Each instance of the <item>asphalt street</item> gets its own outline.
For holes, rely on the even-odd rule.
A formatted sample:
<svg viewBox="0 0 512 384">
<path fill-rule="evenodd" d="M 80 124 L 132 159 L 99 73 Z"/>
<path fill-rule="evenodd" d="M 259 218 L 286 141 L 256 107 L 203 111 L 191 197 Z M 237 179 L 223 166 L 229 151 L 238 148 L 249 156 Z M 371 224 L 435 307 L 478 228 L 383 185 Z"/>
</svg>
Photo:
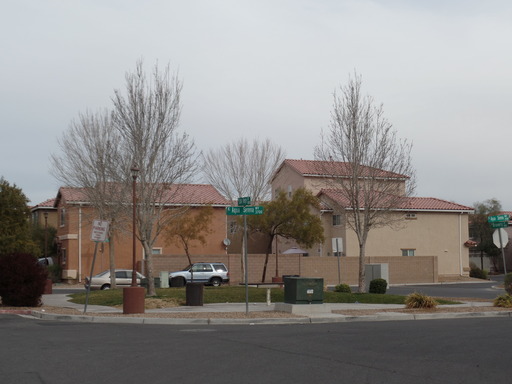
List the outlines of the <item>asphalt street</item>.
<svg viewBox="0 0 512 384">
<path fill-rule="evenodd" d="M 63 383 L 181 383 L 299 383 L 364 383 L 368 384 L 479 383 L 509 383 L 512 372 L 508 348 L 512 341 L 510 318 L 485 318 L 444 320 L 341 323 L 306 325 L 210 326 L 175 326 L 79 323 L 42 321 L 10 315 L 0 315 L 0 338 L 2 342 L 0 353 L 0 376 L 2 384 Z"/>
</svg>

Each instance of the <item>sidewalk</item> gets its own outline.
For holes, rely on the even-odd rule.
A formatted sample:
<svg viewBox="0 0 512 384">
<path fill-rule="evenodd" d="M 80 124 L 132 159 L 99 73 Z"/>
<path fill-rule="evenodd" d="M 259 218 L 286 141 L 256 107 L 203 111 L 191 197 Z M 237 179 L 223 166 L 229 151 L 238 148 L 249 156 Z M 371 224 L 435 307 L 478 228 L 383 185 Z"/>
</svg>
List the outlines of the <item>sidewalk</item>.
<svg viewBox="0 0 512 384">
<path fill-rule="evenodd" d="M 123 315 L 121 308 L 92 305 L 88 305 L 86 313 L 84 315 L 84 305 L 69 302 L 66 294 L 60 294 L 56 292 L 50 295 L 43 295 L 43 305 L 78 311 L 72 314 L 37 310 L 30 311 L 30 316 L 45 320 L 92 322 L 99 323 L 164 324 L 205 324 L 294 324 L 371 321 L 423 320 L 486 317 L 512 317 L 512 309 L 492 310 L 490 302 L 471 302 L 455 305 L 440 305 L 436 311 L 416 312 L 403 313 L 404 305 L 376 304 L 328 304 L 296 305 L 281 303 L 276 303 L 269 305 L 265 303 L 249 303 L 247 316 L 245 303 L 206 304 L 202 306 L 188 307 L 184 306 L 156 309 L 147 309 L 144 314 Z M 346 312 L 355 311 L 355 314 L 339 312 Z M 448 310 L 457 312 L 442 312 Z"/>
</svg>

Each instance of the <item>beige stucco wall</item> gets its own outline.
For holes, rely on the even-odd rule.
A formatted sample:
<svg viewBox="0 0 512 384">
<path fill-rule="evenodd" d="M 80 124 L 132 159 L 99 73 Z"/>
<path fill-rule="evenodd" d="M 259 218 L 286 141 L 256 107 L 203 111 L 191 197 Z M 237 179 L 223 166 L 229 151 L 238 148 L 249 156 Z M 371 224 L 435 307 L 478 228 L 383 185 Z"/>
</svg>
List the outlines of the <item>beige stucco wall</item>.
<svg viewBox="0 0 512 384">
<path fill-rule="evenodd" d="M 402 257 L 402 249 L 415 249 L 415 256 L 437 256 L 438 262 L 438 271 L 440 275 L 469 275 L 469 250 L 463 244 L 469 238 L 468 221 L 468 214 L 440 212 L 442 213 L 416 212 L 416 219 L 409 220 L 405 219 L 394 228 L 387 227 L 374 229 L 370 231 L 366 247 L 366 256 L 397 256 Z M 347 256 L 357 256 L 359 252 L 357 237 L 352 230 L 347 230 L 346 249 Z"/>
</svg>

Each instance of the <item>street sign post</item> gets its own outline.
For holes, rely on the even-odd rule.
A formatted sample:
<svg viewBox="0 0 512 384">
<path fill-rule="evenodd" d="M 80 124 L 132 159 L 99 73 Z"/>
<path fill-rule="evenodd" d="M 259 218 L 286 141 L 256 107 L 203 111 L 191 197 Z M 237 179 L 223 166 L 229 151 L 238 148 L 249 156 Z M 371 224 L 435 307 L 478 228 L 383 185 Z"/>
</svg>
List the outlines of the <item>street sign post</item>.
<svg viewBox="0 0 512 384">
<path fill-rule="evenodd" d="M 238 199 L 238 206 L 247 206 L 251 204 L 251 198 L 249 197 L 241 197 L 239 198 Z"/>
<path fill-rule="evenodd" d="M 502 214 L 498 215 L 490 216 L 488 217 L 488 221 L 489 223 L 502 222 L 507 222 L 510 220 L 510 216 L 507 214 Z"/>
<path fill-rule="evenodd" d="M 498 222 L 492 222 L 490 223 L 491 227 L 495 229 L 500 228 L 505 228 L 509 226 L 508 223 L 508 221 L 502 221 Z"/>
<path fill-rule="evenodd" d="M 229 215 L 259 215 L 263 214 L 264 210 L 264 206 L 244 206 L 242 207 L 238 206 L 236 207 L 227 207 L 226 210 L 226 214 Z"/>
<path fill-rule="evenodd" d="M 245 281 L 246 311 L 247 315 L 249 311 L 248 282 L 248 272 L 247 237 L 247 215 L 262 215 L 264 211 L 263 206 L 249 206 L 251 202 L 251 197 L 239 197 L 238 200 L 238 206 L 234 207 L 226 207 L 226 215 L 243 215 L 244 224 L 243 245 L 243 249 L 245 269 L 244 279 Z"/>
<path fill-rule="evenodd" d="M 503 261 L 504 270 L 505 276 L 507 273 L 505 257 L 504 248 L 508 243 L 509 239 L 508 233 L 503 228 L 499 228 L 494 231 L 493 236 L 493 241 L 495 245 L 501 249 Z"/>
</svg>

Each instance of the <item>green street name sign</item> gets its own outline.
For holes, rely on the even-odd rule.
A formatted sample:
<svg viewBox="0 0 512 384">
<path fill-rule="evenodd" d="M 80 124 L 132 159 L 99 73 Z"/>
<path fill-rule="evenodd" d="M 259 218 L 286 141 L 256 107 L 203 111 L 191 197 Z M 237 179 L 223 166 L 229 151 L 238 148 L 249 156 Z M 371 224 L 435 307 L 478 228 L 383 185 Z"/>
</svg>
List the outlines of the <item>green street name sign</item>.
<svg viewBox="0 0 512 384">
<path fill-rule="evenodd" d="M 490 223 L 492 228 L 504 228 L 508 227 L 508 222 L 506 221 L 503 221 L 499 222 L 492 222 Z"/>
<path fill-rule="evenodd" d="M 259 215 L 263 214 L 264 210 L 263 206 L 244 206 L 242 207 L 227 207 L 226 210 L 226 214 L 229 215 Z"/>
<path fill-rule="evenodd" d="M 488 221 L 489 223 L 504 222 L 508 222 L 510 218 L 511 217 L 507 214 L 504 214 L 500 215 L 490 216 L 488 217 Z"/>
<path fill-rule="evenodd" d="M 251 198 L 249 197 L 241 197 L 239 198 L 238 199 L 238 206 L 249 206 L 251 202 Z"/>
</svg>

